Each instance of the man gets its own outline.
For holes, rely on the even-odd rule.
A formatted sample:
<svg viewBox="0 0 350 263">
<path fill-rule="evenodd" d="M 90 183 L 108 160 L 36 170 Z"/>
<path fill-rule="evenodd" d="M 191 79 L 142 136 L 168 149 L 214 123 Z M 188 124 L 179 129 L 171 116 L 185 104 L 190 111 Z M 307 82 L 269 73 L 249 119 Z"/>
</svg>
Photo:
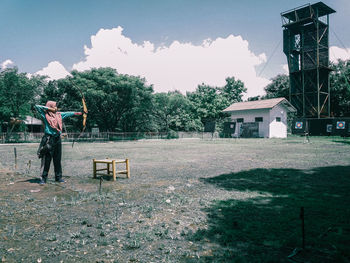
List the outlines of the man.
<svg viewBox="0 0 350 263">
<path fill-rule="evenodd" d="M 61 183 L 65 182 L 62 178 L 62 168 L 61 164 L 62 148 L 61 136 L 62 132 L 62 122 L 65 118 L 76 115 L 82 115 L 82 112 L 58 112 L 56 102 L 52 101 L 47 101 L 46 106 L 36 105 L 35 107 L 40 114 L 45 126 L 44 135 L 42 139 L 37 153 L 39 158 L 41 158 L 41 168 L 43 168 L 41 175 L 40 185 L 46 184 L 47 179 L 50 166 L 51 160 L 53 160 L 55 175 L 55 181 Z"/>
</svg>

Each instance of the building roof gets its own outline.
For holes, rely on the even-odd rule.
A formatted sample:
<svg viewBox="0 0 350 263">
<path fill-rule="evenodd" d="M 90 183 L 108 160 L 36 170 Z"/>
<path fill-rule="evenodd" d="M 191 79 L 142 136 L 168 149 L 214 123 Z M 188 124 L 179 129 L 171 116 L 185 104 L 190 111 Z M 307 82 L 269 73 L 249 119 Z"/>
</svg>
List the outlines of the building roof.
<svg viewBox="0 0 350 263">
<path fill-rule="evenodd" d="M 317 13 L 318 17 L 321 17 L 325 15 L 335 13 L 336 11 L 328 6 L 322 2 L 317 2 L 319 3 L 311 4 L 313 5 L 307 4 L 281 13 L 282 16 L 288 19 L 292 22 L 294 22 L 307 18 L 312 18 L 316 12 L 317 9 L 318 15 Z"/>
<path fill-rule="evenodd" d="M 42 121 L 39 119 L 35 118 L 31 116 L 26 116 L 26 119 L 22 121 L 27 125 L 42 125 Z"/>
<path fill-rule="evenodd" d="M 267 109 L 271 109 L 277 105 L 282 105 L 286 107 L 290 112 L 296 112 L 296 110 L 293 105 L 291 105 L 289 101 L 287 99 L 283 98 L 272 98 L 274 99 L 269 99 L 253 101 L 242 102 L 234 103 L 222 111 L 224 112 L 228 112 L 239 111 L 248 110 Z"/>
</svg>

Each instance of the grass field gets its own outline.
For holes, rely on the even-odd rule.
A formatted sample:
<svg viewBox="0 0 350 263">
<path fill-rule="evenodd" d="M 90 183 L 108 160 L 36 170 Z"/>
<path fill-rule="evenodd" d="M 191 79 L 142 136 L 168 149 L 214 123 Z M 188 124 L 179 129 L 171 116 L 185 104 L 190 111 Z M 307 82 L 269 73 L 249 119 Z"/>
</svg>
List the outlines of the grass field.
<svg viewBox="0 0 350 263">
<path fill-rule="evenodd" d="M 337 137 L 323 138 L 311 138 L 311 143 L 305 143 L 302 137 L 293 137 L 286 139 L 152 140 L 109 143 L 76 143 L 72 150 L 71 144 L 63 144 L 63 164 L 65 184 L 56 184 L 50 172 L 49 183 L 41 188 L 38 184 L 40 165 L 35 153 L 39 144 L 0 145 L 0 261 L 5 262 L 350 262 L 350 140 Z M 100 180 L 92 178 L 92 158 L 130 158 L 131 179 L 119 178 L 114 182 L 105 177 L 100 188 Z M 305 250 L 300 250 L 302 243 L 300 211 L 301 207 L 305 207 Z M 14 171 L 14 146 L 18 155 L 18 168 Z"/>
</svg>

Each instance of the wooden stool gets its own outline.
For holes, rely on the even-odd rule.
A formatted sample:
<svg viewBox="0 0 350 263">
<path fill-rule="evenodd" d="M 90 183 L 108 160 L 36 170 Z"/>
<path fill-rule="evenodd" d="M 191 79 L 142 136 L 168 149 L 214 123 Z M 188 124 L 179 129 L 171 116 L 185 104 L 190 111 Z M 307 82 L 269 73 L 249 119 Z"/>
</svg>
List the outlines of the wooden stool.
<svg viewBox="0 0 350 263">
<path fill-rule="evenodd" d="M 127 159 L 111 159 L 108 158 L 100 160 L 93 159 L 93 178 L 96 178 L 96 175 L 111 175 L 111 173 L 113 177 L 113 181 L 117 180 L 116 179 L 116 174 L 126 174 L 127 178 L 131 177 L 130 176 L 129 160 Z M 118 171 L 116 169 L 116 164 L 118 164 L 119 163 L 125 163 L 126 165 L 126 170 L 122 170 Z M 97 169 L 97 163 L 107 164 L 107 168 Z M 96 173 L 100 171 L 107 171 L 107 174 L 101 173 Z"/>
</svg>

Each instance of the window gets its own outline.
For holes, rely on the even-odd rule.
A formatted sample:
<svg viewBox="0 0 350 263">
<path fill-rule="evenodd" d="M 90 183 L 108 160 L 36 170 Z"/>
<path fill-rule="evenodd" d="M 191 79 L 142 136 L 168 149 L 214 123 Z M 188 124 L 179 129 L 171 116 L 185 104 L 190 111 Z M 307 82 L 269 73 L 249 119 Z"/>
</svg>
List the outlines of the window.
<svg viewBox="0 0 350 263">
<path fill-rule="evenodd" d="M 239 123 L 243 123 L 244 122 L 244 118 L 237 118 L 237 122 Z"/>
<path fill-rule="evenodd" d="M 281 117 L 276 117 L 276 122 L 281 122 Z"/>
<path fill-rule="evenodd" d="M 263 117 L 255 117 L 255 122 L 263 122 Z"/>
</svg>

